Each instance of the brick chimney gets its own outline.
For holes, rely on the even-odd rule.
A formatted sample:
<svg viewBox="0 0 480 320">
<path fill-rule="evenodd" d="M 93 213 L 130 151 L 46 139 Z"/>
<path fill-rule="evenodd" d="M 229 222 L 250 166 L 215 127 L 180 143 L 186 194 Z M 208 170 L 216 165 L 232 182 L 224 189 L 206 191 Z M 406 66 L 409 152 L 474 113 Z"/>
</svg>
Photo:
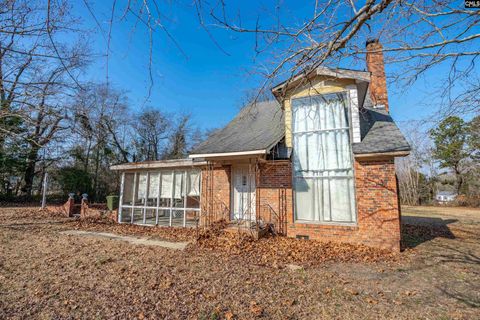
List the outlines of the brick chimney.
<svg viewBox="0 0 480 320">
<path fill-rule="evenodd" d="M 366 62 L 368 71 L 371 73 L 370 92 L 370 95 L 374 105 L 379 108 L 383 106 L 388 113 L 389 108 L 388 103 L 388 98 L 384 63 L 383 48 L 378 39 L 371 39 L 366 41 Z"/>
</svg>

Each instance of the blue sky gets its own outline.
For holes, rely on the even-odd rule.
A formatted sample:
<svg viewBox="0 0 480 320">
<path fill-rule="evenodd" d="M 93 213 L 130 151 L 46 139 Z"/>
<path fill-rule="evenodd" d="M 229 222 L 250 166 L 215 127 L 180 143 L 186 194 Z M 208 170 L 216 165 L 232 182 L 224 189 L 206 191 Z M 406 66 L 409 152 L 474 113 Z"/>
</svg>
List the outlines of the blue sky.
<svg viewBox="0 0 480 320">
<path fill-rule="evenodd" d="M 208 28 L 216 40 L 228 54 L 219 49 L 199 24 L 194 7 L 190 4 L 176 3 L 161 8 L 167 19 L 164 24 L 180 45 L 185 55 L 160 30 L 154 35 L 153 60 L 154 85 L 150 96 L 146 102 L 150 83 L 148 71 L 149 51 L 149 38 L 144 28 L 139 27 L 132 33 L 133 17 L 129 16 L 128 21 L 118 21 L 118 17 L 125 7 L 124 1 L 117 1 L 117 20 L 113 25 L 109 63 L 109 76 L 111 83 L 120 89 L 127 90 L 131 107 L 136 110 L 148 105 L 172 113 L 187 112 L 191 114 L 195 125 L 205 129 L 218 127 L 227 123 L 238 111 L 247 94 L 259 86 L 262 80 L 261 76 L 249 74 L 261 63 L 268 61 L 268 57 L 263 57 L 264 60 L 255 60 L 253 36 L 234 33 L 214 28 Z M 390 112 L 401 128 L 410 121 L 428 118 L 434 108 L 429 93 L 436 80 L 431 76 L 417 82 L 407 92 L 403 92 L 393 84 L 389 83 Z M 89 42 L 94 52 L 104 54 L 106 50 L 106 41 L 82 1 L 78 1 L 74 6 L 75 13 L 82 17 L 85 25 L 93 30 Z M 91 4 L 105 34 L 108 28 L 111 1 L 99 1 Z M 284 16 L 291 17 L 309 16 L 312 4 L 306 1 L 304 5 L 287 1 L 284 5 Z M 262 14 L 262 8 L 270 1 L 264 0 L 265 3 L 244 1 L 240 7 L 244 21 L 255 18 L 257 14 Z M 106 79 L 105 58 L 99 58 L 89 69 L 85 76 L 85 80 L 102 81 Z M 364 69 L 365 65 L 360 65 L 357 69 Z M 387 67 L 387 72 L 391 71 L 391 67 Z"/>
</svg>

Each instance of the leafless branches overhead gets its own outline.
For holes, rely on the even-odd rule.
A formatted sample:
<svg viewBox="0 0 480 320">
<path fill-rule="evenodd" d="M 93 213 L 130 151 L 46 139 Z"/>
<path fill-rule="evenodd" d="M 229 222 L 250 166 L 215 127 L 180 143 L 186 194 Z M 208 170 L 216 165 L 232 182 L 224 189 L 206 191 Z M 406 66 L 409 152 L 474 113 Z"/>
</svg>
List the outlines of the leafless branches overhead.
<svg viewBox="0 0 480 320">
<path fill-rule="evenodd" d="M 255 17 L 249 12 L 243 12 L 233 15 L 236 11 L 235 2 L 222 0 L 212 3 L 200 0 L 195 0 L 200 23 L 209 28 L 220 28 L 237 33 L 254 35 L 254 51 L 258 56 L 263 55 L 268 63 L 263 63 L 257 70 L 266 80 L 263 86 L 264 90 L 275 81 L 289 79 L 292 75 L 309 71 L 321 65 L 336 67 L 340 66 L 361 69 L 365 66 L 361 62 L 365 53 L 365 41 L 370 38 L 379 38 L 383 45 L 387 63 L 392 64 L 394 73 L 390 74 L 394 80 L 408 86 L 415 82 L 421 76 L 433 69 L 442 68 L 446 77 L 442 92 L 436 92 L 443 98 L 449 97 L 447 103 L 449 107 L 465 97 L 466 89 L 453 101 L 451 97 L 459 81 L 468 85 L 469 90 L 478 90 L 478 85 L 469 79 L 476 72 L 475 61 L 480 53 L 480 34 L 478 28 L 480 10 L 465 9 L 463 2 L 448 0 L 425 0 L 411 1 L 391 0 L 341 1 L 322 0 L 312 1 L 310 17 L 300 11 L 301 16 L 295 16 L 281 3 L 266 10 Z"/>
</svg>

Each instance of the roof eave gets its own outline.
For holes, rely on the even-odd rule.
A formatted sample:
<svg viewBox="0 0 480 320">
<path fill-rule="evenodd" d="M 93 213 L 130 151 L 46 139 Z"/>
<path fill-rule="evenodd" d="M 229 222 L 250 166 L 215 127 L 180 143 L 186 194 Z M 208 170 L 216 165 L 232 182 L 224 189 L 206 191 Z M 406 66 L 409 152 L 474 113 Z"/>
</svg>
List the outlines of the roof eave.
<svg viewBox="0 0 480 320">
<path fill-rule="evenodd" d="M 398 151 L 382 152 L 362 153 L 357 153 L 353 156 L 357 159 L 362 159 L 383 158 L 401 157 L 405 157 L 410 154 L 410 150 L 405 150 L 403 151 Z"/>
<path fill-rule="evenodd" d="M 202 161 L 191 161 L 193 160 L 187 161 L 184 160 L 180 161 L 171 161 L 167 162 L 159 161 L 147 162 L 131 163 L 127 163 L 110 166 L 110 170 L 115 171 L 122 171 L 135 170 L 150 169 L 185 168 L 203 166 L 207 164 L 206 162 Z"/>
<path fill-rule="evenodd" d="M 275 86 L 271 90 L 272 94 L 278 99 L 282 97 L 282 93 L 289 89 L 293 86 L 297 84 L 307 78 L 311 78 L 317 76 L 330 76 L 337 79 L 351 79 L 355 80 L 359 82 L 370 82 L 370 72 L 344 69 L 332 69 L 325 67 L 319 67 L 314 70 L 308 73 L 301 73 Z"/>
<path fill-rule="evenodd" d="M 190 154 L 188 158 L 195 159 L 219 158 L 243 157 L 247 157 L 259 155 L 263 155 L 267 154 L 268 150 L 266 149 L 261 149 L 259 150 L 244 151 L 232 152 L 208 153 L 200 154 Z"/>
</svg>

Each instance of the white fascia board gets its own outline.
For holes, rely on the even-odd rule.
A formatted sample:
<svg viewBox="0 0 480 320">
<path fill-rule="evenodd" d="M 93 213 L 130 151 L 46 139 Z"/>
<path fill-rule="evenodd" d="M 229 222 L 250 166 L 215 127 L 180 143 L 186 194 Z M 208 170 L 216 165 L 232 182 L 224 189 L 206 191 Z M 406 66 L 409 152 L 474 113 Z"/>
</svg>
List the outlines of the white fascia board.
<svg viewBox="0 0 480 320">
<path fill-rule="evenodd" d="M 240 156 L 253 155 L 262 155 L 267 153 L 267 150 L 263 149 L 259 150 L 246 151 L 236 152 L 218 153 L 198 154 L 193 154 L 189 155 L 189 158 L 203 158 L 224 157 Z"/>
<path fill-rule="evenodd" d="M 145 162 L 133 163 L 129 164 L 129 163 L 110 166 L 110 170 L 117 171 L 133 170 L 142 169 L 151 169 L 174 168 L 185 168 L 203 166 L 207 164 L 207 162 L 201 161 L 188 161 L 190 162 L 182 161 L 174 161 L 170 162 Z"/>
</svg>

